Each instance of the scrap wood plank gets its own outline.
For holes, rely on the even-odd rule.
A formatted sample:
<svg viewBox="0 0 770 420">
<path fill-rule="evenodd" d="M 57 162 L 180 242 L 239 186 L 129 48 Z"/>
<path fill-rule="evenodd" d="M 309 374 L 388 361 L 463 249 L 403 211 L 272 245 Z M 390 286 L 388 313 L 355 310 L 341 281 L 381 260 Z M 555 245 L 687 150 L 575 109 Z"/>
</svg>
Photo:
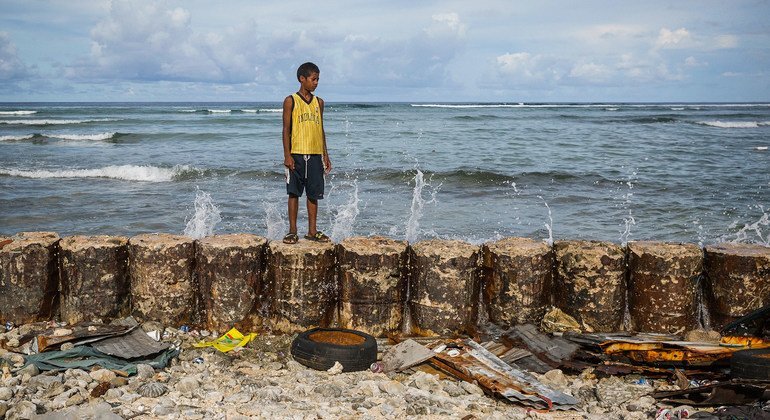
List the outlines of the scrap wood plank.
<svg viewBox="0 0 770 420">
<path fill-rule="evenodd" d="M 431 350 L 411 339 L 408 339 L 398 344 L 391 347 L 383 353 L 382 359 L 383 369 L 384 372 L 398 372 L 421 363 L 435 356 L 435 353 Z"/>
</svg>

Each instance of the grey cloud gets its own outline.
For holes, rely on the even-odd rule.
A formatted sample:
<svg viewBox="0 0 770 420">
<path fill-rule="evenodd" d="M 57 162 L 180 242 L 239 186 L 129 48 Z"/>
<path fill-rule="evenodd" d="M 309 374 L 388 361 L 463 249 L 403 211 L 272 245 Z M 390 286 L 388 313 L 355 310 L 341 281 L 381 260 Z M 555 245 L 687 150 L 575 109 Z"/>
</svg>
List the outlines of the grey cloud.
<svg viewBox="0 0 770 420">
<path fill-rule="evenodd" d="M 4 32 L 0 32 L 0 80 L 11 82 L 19 81 L 27 79 L 35 75 L 34 69 L 28 66 L 19 58 L 17 49 L 15 45 L 8 34 Z"/>
</svg>

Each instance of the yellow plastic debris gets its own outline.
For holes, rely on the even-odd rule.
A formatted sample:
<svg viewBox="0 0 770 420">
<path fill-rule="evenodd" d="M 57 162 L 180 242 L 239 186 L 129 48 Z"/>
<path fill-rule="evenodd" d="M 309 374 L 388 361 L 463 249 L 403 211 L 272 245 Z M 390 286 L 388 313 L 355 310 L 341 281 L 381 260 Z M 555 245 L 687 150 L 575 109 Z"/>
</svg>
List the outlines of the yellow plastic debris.
<svg viewBox="0 0 770 420">
<path fill-rule="evenodd" d="M 227 333 L 215 340 L 211 341 L 203 341 L 193 344 L 194 347 L 213 347 L 222 352 L 228 352 L 236 348 L 245 346 L 250 341 L 256 337 L 257 333 L 250 333 L 245 336 L 235 328 L 231 328 Z"/>
</svg>

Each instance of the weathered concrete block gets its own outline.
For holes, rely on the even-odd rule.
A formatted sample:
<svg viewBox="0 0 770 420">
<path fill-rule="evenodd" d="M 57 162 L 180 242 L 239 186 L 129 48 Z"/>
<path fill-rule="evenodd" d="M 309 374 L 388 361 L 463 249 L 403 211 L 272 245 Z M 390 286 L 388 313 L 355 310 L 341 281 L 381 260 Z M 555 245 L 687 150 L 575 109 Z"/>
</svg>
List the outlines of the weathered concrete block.
<svg viewBox="0 0 770 420">
<path fill-rule="evenodd" d="M 679 334 L 697 327 L 696 310 L 696 293 L 703 266 L 703 251 L 695 244 L 685 244 L 641 241 L 628 243 L 629 263 L 629 273 L 628 296 L 632 328 L 636 331 Z"/>
<path fill-rule="evenodd" d="M 725 325 L 745 315 L 770 303 L 770 247 L 754 244 L 723 243 L 705 247 L 705 269 L 712 327 L 719 329 Z"/>
<path fill-rule="evenodd" d="M 621 330 L 625 309 L 626 281 L 626 260 L 623 246 L 609 242 L 589 241 L 555 241 L 554 248 L 557 268 L 553 286 L 555 304 L 566 313 L 572 316 L 586 328 L 596 332 L 612 332 Z"/>
<path fill-rule="evenodd" d="M 205 314 L 205 323 L 208 328 L 218 331 L 227 331 L 235 325 L 241 328 L 249 329 L 254 326 L 250 316 L 255 314 L 259 303 L 257 297 L 260 291 L 264 268 L 264 253 L 267 240 L 259 236 L 247 234 L 231 234 L 206 237 L 197 241 L 196 250 L 196 274 L 200 290 L 201 308 Z"/>
<path fill-rule="evenodd" d="M 411 247 L 409 290 L 409 307 L 411 318 L 412 331 L 420 335 L 457 335 L 475 328 L 477 312 L 479 257 L 479 247 L 458 240 L 426 240 L 415 243 Z"/>
<path fill-rule="evenodd" d="M 58 270 L 57 257 L 59 237 L 55 232 L 22 232 L 13 236 L 0 238 L 0 320 L 4 323 L 9 321 L 18 325 L 38 321 L 51 319 L 56 313 L 58 301 Z"/>
<path fill-rule="evenodd" d="M 338 274 L 340 282 L 340 292 L 339 323 L 341 327 L 365 332 L 376 337 L 383 336 L 387 333 L 398 331 L 401 325 L 406 292 L 407 248 L 407 242 L 380 237 L 365 238 L 358 237 L 344 239 L 338 246 Z"/>
<path fill-rule="evenodd" d="M 194 259 L 194 241 L 191 237 L 160 233 L 162 234 L 140 234 L 129 239 L 129 267 L 131 284 L 132 314 L 141 321 L 157 321 L 167 325 L 178 326 L 195 322 L 197 286 L 193 275 Z"/>
<path fill-rule="evenodd" d="M 527 238 L 502 238 L 501 240 L 483 245 L 485 275 L 484 282 L 484 297 L 490 321 L 499 325 L 508 326 L 524 323 L 539 323 L 550 303 L 550 294 L 553 277 L 552 271 L 554 259 L 551 247 L 544 242 Z"/>
<path fill-rule="evenodd" d="M 316 326 L 329 327 L 335 310 L 337 290 L 335 259 L 335 246 L 331 242 L 319 243 L 302 239 L 296 244 L 285 244 L 280 241 L 270 241 L 267 248 L 267 262 L 268 266 L 266 278 L 267 293 L 270 298 L 273 329 L 280 332 L 292 333 Z"/>
<path fill-rule="evenodd" d="M 59 261 L 60 273 L 61 319 L 70 324 L 97 319 L 107 320 L 127 316 L 130 311 L 130 287 L 128 271 L 128 238 L 108 236 L 72 236 L 61 239 Z"/>
</svg>

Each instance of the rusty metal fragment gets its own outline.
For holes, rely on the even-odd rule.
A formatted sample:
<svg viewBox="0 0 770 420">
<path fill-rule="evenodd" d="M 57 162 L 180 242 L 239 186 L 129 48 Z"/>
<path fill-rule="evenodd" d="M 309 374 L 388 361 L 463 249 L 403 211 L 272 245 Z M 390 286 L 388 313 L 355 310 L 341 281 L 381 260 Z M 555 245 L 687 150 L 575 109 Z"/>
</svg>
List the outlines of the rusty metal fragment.
<svg viewBox="0 0 770 420">
<path fill-rule="evenodd" d="M 707 283 L 707 293 L 712 325 L 718 328 L 770 303 L 770 247 L 754 244 L 730 243 L 719 244 L 706 246 L 704 263 Z"/>
<path fill-rule="evenodd" d="M 69 343 L 76 345 L 88 343 L 100 340 L 107 338 L 125 334 L 133 328 L 129 326 L 101 324 L 88 322 L 84 322 L 64 329 L 58 328 L 49 328 L 36 334 L 33 341 L 32 350 L 35 352 L 42 352 L 57 348 L 62 344 Z"/>
<path fill-rule="evenodd" d="M 435 363 L 441 368 L 448 369 L 459 377 L 467 381 L 476 381 L 486 392 L 506 399 L 512 402 L 539 409 L 568 409 L 577 404 L 577 400 L 573 397 L 550 388 L 541 383 L 530 374 L 509 365 L 477 343 L 469 339 L 457 339 L 442 342 L 438 341 L 428 347 L 438 350 L 437 346 L 442 344 L 446 347 L 436 355 L 430 362 Z"/>
<path fill-rule="evenodd" d="M 3 245 L 0 249 L 0 319 L 1 323 L 10 322 L 18 325 L 50 319 L 56 313 L 58 302 L 58 266 L 57 259 L 59 236 L 52 232 L 22 232 L 10 237 L 2 238 Z"/>
<path fill-rule="evenodd" d="M 478 288 L 478 247 L 458 240 L 426 240 L 413 244 L 410 262 L 409 305 L 413 332 L 427 336 L 460 334 L 473 329 L 476 321 Z"/>
<path fill-rule="evenodd" d="M 629 282 L 628 286 L 629 308 L 633 330 L 647 332 L 670 333 L 679 334 L 696 327 L 696 293 L 703 266 L 703 251 L 695 244 L 686 244 L 642 241 L 628 243 L 629 261 Z"/>
<path fill-rule="evenodd" d="M 692 405 L 693 406 L 706 406 L 737 405 L 754 403 L 762 399 L 766 389 L 770 386 L 770 382 L 764 381 L 734 379 L 729 381 L 720 382 L 704 386 L 674 391 L 658 391 L 651 394 L 654 398 L 671 403 Z"/>
<path fill-rule="evenodd" d="M 580 369 L 587 366 L 573 360 L 580 346 L 575 343 L 564 338 L 542 334 L 533 324 L 523 324 L 515 326 L 504 333 L 499 339 L 504 343 L 513 347 L 520 347 L 526 349 L 532 353 L 534 357 L 524 358 L 516 362 L 518 366 L 539 373 L 544 373 L 554 368 L 567 367 L 574 369 Z"/>
<path fill-rule="evenodd" d="M 130 306 L 127 237 L 102 236 L 74 236 L 63 238 L 60 242 L 59 266 L 60 270 L 61 319 L 69 324 L 74 324 L 95 319 L 109 320 L 126 316 L 130 310 Z"/>
<path fill-rule="evenodd" d="M 339 322 L 341 327 L 365 332 L 373 336 L 378 337 L 400 330 L 406 296 L 407 274 L 407 242 L 380 237 L 355 237 L 343 240 L 337 247 L 338 263 L 338 274 L 340 283 Z"/>
</svg>

